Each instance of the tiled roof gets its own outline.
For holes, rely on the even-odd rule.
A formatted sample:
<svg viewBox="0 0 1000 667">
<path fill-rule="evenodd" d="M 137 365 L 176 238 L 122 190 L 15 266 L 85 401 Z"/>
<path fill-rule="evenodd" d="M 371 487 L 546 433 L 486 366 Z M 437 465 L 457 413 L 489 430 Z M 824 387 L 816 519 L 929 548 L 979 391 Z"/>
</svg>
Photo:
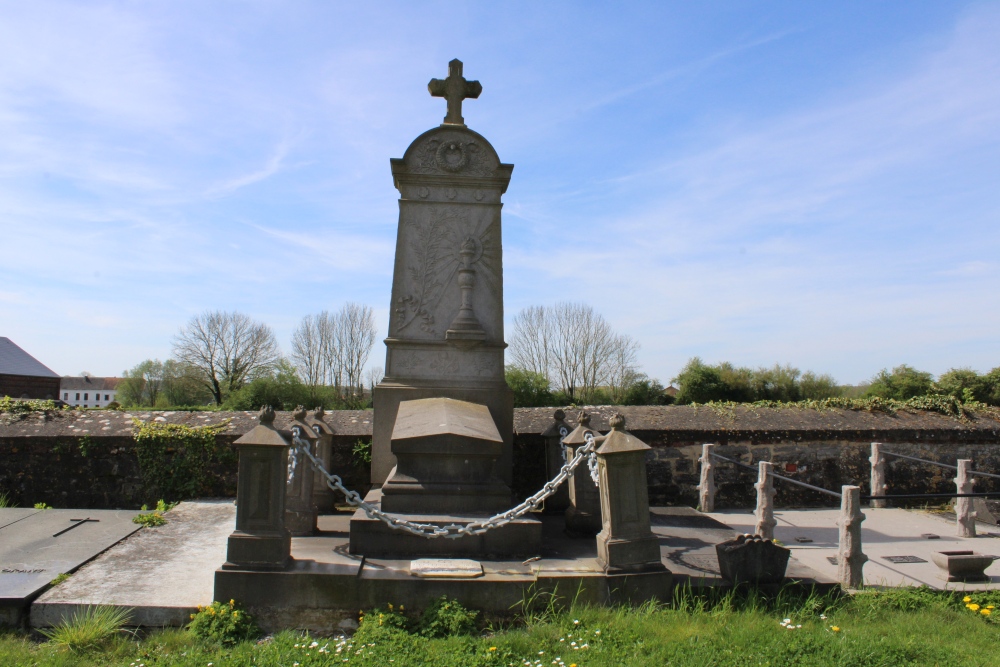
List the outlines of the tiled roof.
<svg viewBox="0 0 1000 667">
<path fill-rule="evenodd" d="M 62 376 L 60 384 L 60 390 L 90 390 L 99 391 L 116 389 L 122 378 L 109 377 L 105 378 L 86 376 Z"/>
<path fill-rule="evenodd" d="M 57 374 L 30 355 L 6 337 L 0 337 L 0 374 L 40 377 L 59 377 Z"/>
</svg>

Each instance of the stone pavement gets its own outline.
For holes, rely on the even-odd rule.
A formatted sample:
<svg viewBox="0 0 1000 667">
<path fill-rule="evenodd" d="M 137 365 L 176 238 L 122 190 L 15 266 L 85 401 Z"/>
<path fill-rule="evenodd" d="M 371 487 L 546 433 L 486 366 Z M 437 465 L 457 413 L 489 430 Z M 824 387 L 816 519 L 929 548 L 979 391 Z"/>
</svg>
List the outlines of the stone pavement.
<svg viewBox="0 0 1000 667">
<path fill-rule="evenodd" d="M 225 560 L 227 539 L 235 523 L 235 507 L 232 500 L 183 502 L 166 514 L 168 524 L 155 528 L 146 528 L 109 550 L 74 574 L 66 581 L 42 594 L 31 607 L 30 622 L 33 627 L 48 627 L 85 605 L 107 605 L 134 609 L 132 620 L 136 625 L 156 626 L 185 624 L 198 605 L 208 605 L 212 600 L 214 570 Z M 129 520 L 137 513 L 128 511 Z"/>
<path fill-rule="evenodd" d="M 227 538 L 234 524 L 235 509 L 231 501 L 184 502 L 169 513 L 167 526 L 145 529 L 114 546 L 80 569 L 64 583 L 47 591 L 32 604 L 31 625 L 47 627 L 83 604 L 105 604 L 134 608 L 133 622 L 149 626 L 185 624 L 196 607 L 212 601 L 214 572 L 225 559 Z M 937 588 L 975 589 L 1000 586 L 1000 563 L 986 570 L 993 577 L 990 584 L 945 584 L 929 555 L 935 550 L 972 549 L 983 553 L 1000 554 L 1000 537 L 984 536 L 990 529 L 1000 536 L 995 526 L 979 525 L 982 536 L 971 540 L 955 537 L 954 520 L 927 513 L 898 509 L 865 510 L 864 545 L 871 560 L 865 565 L 866 585 L 925 585 Z M 752 530 L 754 516 L 746 511 L 717 512 L 707 516 L 689 508 L 652 508 L 652 530 L 659 539 L 664 563 L 674 574 L 675 585 L 722 586 L 714 545 L 738 533 Z M 444 589 L 468 580 L 431 580 L 413 577 L 409 560 L 371 559 L 348 554 L 349 513 L 320 516 L 320 535 L 292 539 L 293 571 L 321 578 L 328 575 L 352 577 Z M 598 575 L 595 538 L 570 538 L 562 532 L 562 516 L 543 516 L 545 549 L 534 559 L 511 561 L 483 561 L 484 595 L 497 594 L 501 584 L 565 577 L 569 589 L 583 578 Z M 837 552 L 836 510 L 808 509 L 777 511 L 776 536 L 792 549 L 788 577 L 806 584 L 835 585 L 836 566 L 827 559 Z M 916 556 L 926 563 L 891 563 L 881 556 Z M 316 628 L 340 618 L 316 613 Z M 922 532 L 940 535 L 938 540 L 923 539 Z M 796 537 L 814 540 L 801 544 Z"/>
<path fill-rule="evenodd" d="M 977 523 L 978 536 L 974 538 L 957 538 L 954 516 L 942 515 L 923 511 L 892 508 L 877 509 L 863 508 L 865 520 L 862 524 L 863 552 L 870 557 L 863 570 L 865 584 L 871 586 L 926 586 L 941 590 L 975 590 L 1000 588 L 1000 560 L 986 569 L 992 581 L 980 583 L 947 583 L 942 576 L 942 571 L 932 562 L 931 553 L 940 551 L 971 550 L 985 554 L 1000 556 L 1000 527 Z M 838 529 L 835 523 L 840 514 L 839 509 L 795 509 L 774 512 L 777 523 L 774 536 L 791 549 L 795 560 L 827 577 L 836 579 L 837 571 L 836 564 Z M 752 532 L 755 524 L 754 515 L 746 510 L 711 512 L 711 517 L 732 527 L 740 532 Z M 892 557 L 896 560 L 915 560 L 920 562 L 892 562 L 884 557 Z M 928 539 L 922 535 L 937 535 L 940 539 Z M 811 540 L 804 543 L 796 538 Z"/>
</svg>

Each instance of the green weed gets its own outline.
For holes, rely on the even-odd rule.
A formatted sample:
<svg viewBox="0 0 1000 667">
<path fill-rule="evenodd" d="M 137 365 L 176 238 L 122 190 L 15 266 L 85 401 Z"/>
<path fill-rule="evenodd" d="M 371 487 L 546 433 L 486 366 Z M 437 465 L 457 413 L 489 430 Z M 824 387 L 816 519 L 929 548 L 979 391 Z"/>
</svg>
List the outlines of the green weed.
<svg viewBox="0 0 1000 667">
<path fill-rule="evenodd" d="M 86 606 L 54 628 L 40 631 L 52 643 L 75 652 L 94 650 L 103 646 L 111 639 L 120 633 L 123 626 L 127 624 L 131 615 L 131 609 L 106 606 Z"/>
</svg>

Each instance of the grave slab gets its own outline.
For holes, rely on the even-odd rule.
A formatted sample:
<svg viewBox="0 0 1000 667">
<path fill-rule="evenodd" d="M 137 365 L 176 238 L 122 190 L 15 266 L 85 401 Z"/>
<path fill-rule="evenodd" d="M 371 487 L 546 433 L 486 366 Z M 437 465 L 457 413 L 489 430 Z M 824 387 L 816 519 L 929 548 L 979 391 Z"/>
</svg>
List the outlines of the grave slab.
<svg viewBox="0 0 1000 667">
<path fill-rule="evenodd" d="M 166 514 L 167 525 L 144 529 L 101 555 L 63 583 L 47 591 L 31 607 L 30 622 L 33 627 L 50 627 L 80 608 L 89 605 L 107 605 L 134 609 L 131 624 L 147 626 L 182 625 L 199 605 L 207 605 L 213 601 L 214 571 L 225 560 L 227 539 L 235 523 L 235 507 L 231 500 L 183 502 Z M 139 528 L 130 522 L 135 511 L 125 512 L 132 528 Z"/>
<path fill-rule="evenodd" d="M 9 612 L 10 609 L 24 610 L 59 574 L 75 572 L 81 565 L 141 528 L 132 522 L 136 511 L 98 510 L 56 510 L 32 511 L 17 520 L 17 513 L 10 514 L 5 510 L 4 526 L 0 530 L 0 606 L 8 610 L 4 615 L 5 622 L 19 625 L 21 612 Z"/>
<path fill-rule="evenodd" d="M 0 511 L 0 530 L 9 525 L 13 524 L 41 511 L 33 508 L 2 508 Z"/>
</svg>

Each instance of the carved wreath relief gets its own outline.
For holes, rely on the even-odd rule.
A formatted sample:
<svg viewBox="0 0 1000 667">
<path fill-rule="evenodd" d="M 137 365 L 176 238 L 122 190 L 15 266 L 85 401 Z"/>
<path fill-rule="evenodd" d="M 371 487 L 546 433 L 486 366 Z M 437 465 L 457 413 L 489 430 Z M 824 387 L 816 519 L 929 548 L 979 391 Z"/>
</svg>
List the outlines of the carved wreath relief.
<svg viewBox="0 0 1000 667">
<path fill-rule="evenodd" d="M 418 149 L 414 157 L 415 163 L 410 165 L 410 170 L 415 173 L 444 173 L 454 174 L 461 173 L 473 176 L 488 176 L 493 174 L 496 168 L 488 150 L 484 150 L 476 139 L 462 138 L 466 136 L 457 134 L 452 138 L 437 136 L 429 139 Z"/>
<path fill-rule="evenodd" d="M 411 245 L 410 260 L 405 268 L 410 291 L 397 299 L 394 309 L 400 323 L 397 332 L 401 333 L 416 322 L 423 333 L 440 335 L 434 313 L 450 286 L 457 286 L 456 275 L 460 268 L 475 268 L 478 281 L 499 302 L 501 281 L 497 268 L 500 264 L 499 217 L 494 214 L 474 228 L 468 215 L 442 208 L 431 209 L 428 222 L 405 222 L 404 230 Z"/>
</svg>

